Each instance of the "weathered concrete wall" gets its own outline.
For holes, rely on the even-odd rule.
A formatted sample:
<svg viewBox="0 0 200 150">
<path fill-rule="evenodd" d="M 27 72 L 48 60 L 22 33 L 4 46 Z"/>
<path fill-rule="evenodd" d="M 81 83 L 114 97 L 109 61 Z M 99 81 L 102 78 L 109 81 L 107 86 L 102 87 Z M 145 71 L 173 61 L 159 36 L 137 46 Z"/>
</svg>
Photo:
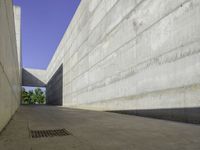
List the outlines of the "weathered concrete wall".
<svg viewBox="0 0 200 150">
<path fill-rule="evenodd" d="M 18 54 L 16 38 L 16 31 L 17 33 L 19 28 L 15 28 L 15 22 L 18 22 L 19 24 L 18 20 L 15 21 L 13 10 L 12 1 L 10 0 L 0 0 L 0 132 L 7 123 L 18 107 L 20 103 L 21 91 L 21 86 L 20 67 L 18 58 Z M 19 8 L 14 8 L 16 9 L 15 13 L 16 13 L 20 12 Z M 19 15 L 20 14 L 16 14 L 15 16 Z"/>
<path fill-rule="evenodd" d="M 176 1 L 172 0 L 108 0 L 82 0 L 80 5 L 57 50 L 55 55 L 48 68 L 48 75 L 50 79 L 62 62 L 63 64 L 63 102 L 64 106 L 100 110 L 131 111 L 134 113 L 137 109 L 137 114 L 142 115 L 149 115 L 144 110 L 152 111 L 149 116 L 161 118 L 165 115 L 176 120 L 195 122 L 200 122 L 199 110 L 200 104 L 200 38 L 200 1 L 196 0 L 180 0 Z"/>
<path fill-rule="evenodd" d="M 200 105 L 200 83 L 199 72 L 200 61 L 199 57 L 200 47 L 200 29 L 198 28 L 200 24 L 200 2 L 197 0 L 181 0 L 177 1 L 171 0 L 108 0 L 82 0 L 80 5 L 71 23 L 63 37 L 47 69 L 46 76 L 48 97 L 51 104 L 57 104 L 60 94 L 62 94 L 63 105 L 69 107 L 74 107 L 99 110 L 116 111 L 160 118 L 190 122 L 200 123 L 199 109 Z M 62 72 L 58 71 L 60 66 L 63 66 Z M 61 87 L 62 84 L 62 92 L 58 92 Z M 64 82 L 60 83 L 61 79 Z"/>
<path fill-rule="evenodd" d="M 26 86 L 41 87 L 46 87 L 47 81 L 47 72 L 46 70 L 34 69 L 27 68 L 23 68 L 22 71 L 22 86 Z"/>
</svg>

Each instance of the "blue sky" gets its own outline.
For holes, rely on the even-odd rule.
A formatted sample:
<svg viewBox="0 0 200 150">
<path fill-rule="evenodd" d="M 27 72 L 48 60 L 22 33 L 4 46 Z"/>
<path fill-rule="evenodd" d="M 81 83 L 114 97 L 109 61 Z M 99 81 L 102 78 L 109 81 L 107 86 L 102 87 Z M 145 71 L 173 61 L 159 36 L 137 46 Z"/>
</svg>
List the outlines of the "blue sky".
<svg viewBox="0 0 200 150">
<path fill-rule="evenodd" d="M 46 69 L 57 47 L 73 16 L 81 0 L 13 0 L 13 3 L 21 7 L 22 17 L 21 23 L 22 41 L 22 57 L 23 67 L 42 69 Z"/>
</svg>

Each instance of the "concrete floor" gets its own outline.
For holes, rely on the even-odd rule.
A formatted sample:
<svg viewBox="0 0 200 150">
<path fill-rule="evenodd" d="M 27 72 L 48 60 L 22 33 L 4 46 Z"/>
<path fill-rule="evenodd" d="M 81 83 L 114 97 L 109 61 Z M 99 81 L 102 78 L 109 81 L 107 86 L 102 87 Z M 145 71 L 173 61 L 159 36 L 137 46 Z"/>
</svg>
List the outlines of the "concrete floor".
<svg viewBox="0 0 200 150">
<path fill-rule="evenodd" d="M 18 111 L 10 122 L 0 136 L 0 150 L 186 150 L 184 149 L 193 150 L 200 150 L 200 126 L 189 124 L 179 123 L 167 121 L 138 117 L 105 112 L 100 112 L 65 108 L 61 107 L 45 106 L 21 106 Z M 34 139 L 29 137 L 29 129 L 53 129 L 55 128 L 65 128 L 72 133 L 72 135 L 61 137 L 42 138 Z"/>
</svg>

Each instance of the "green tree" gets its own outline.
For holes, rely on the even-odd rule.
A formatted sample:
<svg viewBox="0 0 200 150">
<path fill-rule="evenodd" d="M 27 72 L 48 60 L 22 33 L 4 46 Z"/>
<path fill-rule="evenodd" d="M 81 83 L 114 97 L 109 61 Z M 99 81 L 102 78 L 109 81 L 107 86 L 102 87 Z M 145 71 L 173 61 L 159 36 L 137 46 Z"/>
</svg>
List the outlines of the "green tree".
<svg viewBox="0 0 200 150">
<path fill-rule="evenodd" d="M 40 88 L 36 88 L 34 91 L 33 96 L 32 94 L 32 98 L 35 104 L 44 104 L 45 100 L 45 94 L 44 93 Z"/>
<path fill-rule="evenodd" d="M 28 93 L 23 87 L 22 92 L 22 103 L 25 104 L 45 104 L 46 101 L 45 92 L 43 92 L 40 88 L 36 88 L 33 92 L 31 89 Z"/>
<path fill-rule="evenodd" d="M 30 104 L 31 99 L 29 93 L 29 92 L 26 91 L 25 88 L 22 88 L 22 103 L 25 104 Z"/>
</svg>

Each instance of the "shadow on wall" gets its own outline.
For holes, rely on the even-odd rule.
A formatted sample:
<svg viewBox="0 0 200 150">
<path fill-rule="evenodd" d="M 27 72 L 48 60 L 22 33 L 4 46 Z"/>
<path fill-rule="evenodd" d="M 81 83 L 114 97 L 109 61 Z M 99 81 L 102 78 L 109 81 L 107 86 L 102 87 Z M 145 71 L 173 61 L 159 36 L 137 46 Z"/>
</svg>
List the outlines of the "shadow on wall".
<svg viewBox="0 0 200 150">
<path fill-rule="evenodd" d="M 44 87 L 47 85 L 42 81 L 40 80 L 32 74 L 23 68 L 22 71 L 22 86 L 31 86 L 40 87 Z"/>
<path fill-rule="evenodd" d="M 55 73 L 52 77 L 47 84 L 46 89 L 46 104 L 49 105 L 62 105 L 63 103 L 62 104 L 63 86 L 63 64 L 62 64 Z"/>
<path fill-rule="evenodd" d="M 163 119 L 167 120 L 183 122 L 187 123 L 200 124 L 200 107 L 197 107 L 193 108 L 181 108 L 163 109 L 157 109 L 139 110 L 125 110 L 107 111 L 110 112 L 120 113 L 122 114 L 133 115 L 145 117 L 149 117 L 159 119 Z"/>
</svg>

